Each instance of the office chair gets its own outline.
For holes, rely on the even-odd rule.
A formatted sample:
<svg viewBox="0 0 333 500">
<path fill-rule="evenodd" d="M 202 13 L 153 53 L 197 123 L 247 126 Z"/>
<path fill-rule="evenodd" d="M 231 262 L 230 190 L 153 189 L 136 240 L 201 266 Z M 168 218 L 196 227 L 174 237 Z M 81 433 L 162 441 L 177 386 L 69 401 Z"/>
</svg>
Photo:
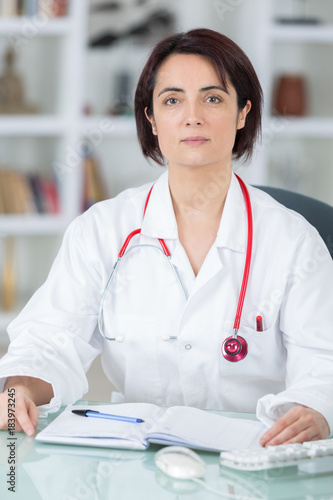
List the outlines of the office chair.
<svg viewBox="0 0 333 500">
<path fill-rule="evenodd" d="M 324 241 L 333 259 L 333 206 L 327 204 L 313 198 L 291 191 L 278 188 L 257 185 L 255 187 L 263 190 L 279 202 L 287 207 L 299 213 L 311 224 L 316 228 Z"/>
</svg>

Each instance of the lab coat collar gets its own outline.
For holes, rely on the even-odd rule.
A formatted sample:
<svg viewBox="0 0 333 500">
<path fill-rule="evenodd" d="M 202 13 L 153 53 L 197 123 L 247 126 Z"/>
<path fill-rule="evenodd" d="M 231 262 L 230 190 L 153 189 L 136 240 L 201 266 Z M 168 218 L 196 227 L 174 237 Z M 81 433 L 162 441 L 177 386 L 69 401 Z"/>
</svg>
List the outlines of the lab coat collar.
<svg viewBox="0 0 333 500">
<path fill-rule="evenodd" d="M 247 225 L 246 210 L 243 195 L 238 180 L 233 173 L 231 180 L 215 244 L 219 247 L 224 247 L 239 252 L 245 252 L 247 240 Z M 153 188 L 142 225 L 141 234 L 155 238 L 174 239 L 178 239 L 178 230 L 169 189 L 168 178 L 168 171 L 166 171 L 156 181 Z"/>
<path fill-rule="evenodd" d="M 247 233 L 248 229 L 247 224 L 247 215 L 244 197 L 237 177 L 233 173 L 231 180 L 225 203 L 219 228 L 216 240 L 216 245 L 219 247 L 224 247 L 237 252 L 245 253 L 247 245 Z"/>
<path fill-rule="evenodd" d="M 168 179 L 168 171 L 166 171 L 158 178 L 154 185 L 149 201 L 143 221 L 141 230 L 141 234 L 144 235 L 155 238 L 172 239 L 178 239 L 178 230 L 170 193 Z"/>
</svg>

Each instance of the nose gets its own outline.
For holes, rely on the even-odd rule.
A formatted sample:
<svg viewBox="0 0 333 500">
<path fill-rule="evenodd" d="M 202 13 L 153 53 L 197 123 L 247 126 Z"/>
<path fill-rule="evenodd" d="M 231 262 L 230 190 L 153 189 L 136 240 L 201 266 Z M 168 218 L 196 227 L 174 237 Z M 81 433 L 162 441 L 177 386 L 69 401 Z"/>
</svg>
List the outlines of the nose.
<svg viewBox="0 0 333 500">
<path fill-rule="evenodd" d="M 195 102 L 189 102 L 186 107 L 186 113 L 185 117 L 187 126 L 195 126 L 202 125 L 204 120 L 203 119 L 202 112 L 199 103 Z"/>
</svg>

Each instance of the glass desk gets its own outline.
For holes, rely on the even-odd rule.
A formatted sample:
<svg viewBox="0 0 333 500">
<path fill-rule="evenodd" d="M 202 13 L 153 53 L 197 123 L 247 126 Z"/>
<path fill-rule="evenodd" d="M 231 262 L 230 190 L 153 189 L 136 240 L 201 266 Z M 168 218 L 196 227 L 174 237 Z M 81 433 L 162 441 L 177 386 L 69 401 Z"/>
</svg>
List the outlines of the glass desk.
<svg viewBox="0 0 333 500">
<path fill-rule="evenodd" d="M 14 442 L 8 431 L 0 431 L 0 500 L 148 500 L 168 500 L 230 498 L 239 499 L 241 494 L 244 498 L 280 500 L 285 499 L 313 500 L 333 500 L 333 472 L 319 475 L 310 475 L 299 472 L 297 467 L 257 472 L 242 472 L 219 467 L 219 457 L 218 453 L 198 452 L 207 464 L 205 483 L 226 495 L 209 492 L 200 485 L 190 481 L 172 480 L 157 469 L 154 463 L 154 454 L 162 447 L 152 444 L 147 451 L 137 451 L 43 444 L 20 433 L 15 433 L 15 492 L 9 491 L 8 462 L 10 455 L 10 441 Z M 40 419 L 37 431 L 43 429 L 57 414 L 53 414 L 46 419 Z M 223 413 L 224 415 L 241 418 L 240 414 Z M 256 418 L 246 413 L 246 418 Z M 90 404 L 81 400 L 80 404 Z"/>
</svg>

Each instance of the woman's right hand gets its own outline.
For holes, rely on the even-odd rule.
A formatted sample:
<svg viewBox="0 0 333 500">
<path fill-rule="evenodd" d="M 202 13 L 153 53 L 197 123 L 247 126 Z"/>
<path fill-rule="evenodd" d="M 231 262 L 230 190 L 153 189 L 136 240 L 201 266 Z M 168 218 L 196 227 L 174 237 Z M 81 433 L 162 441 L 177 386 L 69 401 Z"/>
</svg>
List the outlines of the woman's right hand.
<svg viewBox="0 0 333 500">
<path fill-rule="evenodd" d="M 25 390 L 24 388 L 14 386 L 13 388 L 7 387 L 0 395 L 0 429 L 8 429 L 15 431 L 24 431 L 29 436 L 33 435 L 38 423 L 39 410 Z M 13 425 L 12 418 L 15 414 L 15 428 Z"/>
</svg>

